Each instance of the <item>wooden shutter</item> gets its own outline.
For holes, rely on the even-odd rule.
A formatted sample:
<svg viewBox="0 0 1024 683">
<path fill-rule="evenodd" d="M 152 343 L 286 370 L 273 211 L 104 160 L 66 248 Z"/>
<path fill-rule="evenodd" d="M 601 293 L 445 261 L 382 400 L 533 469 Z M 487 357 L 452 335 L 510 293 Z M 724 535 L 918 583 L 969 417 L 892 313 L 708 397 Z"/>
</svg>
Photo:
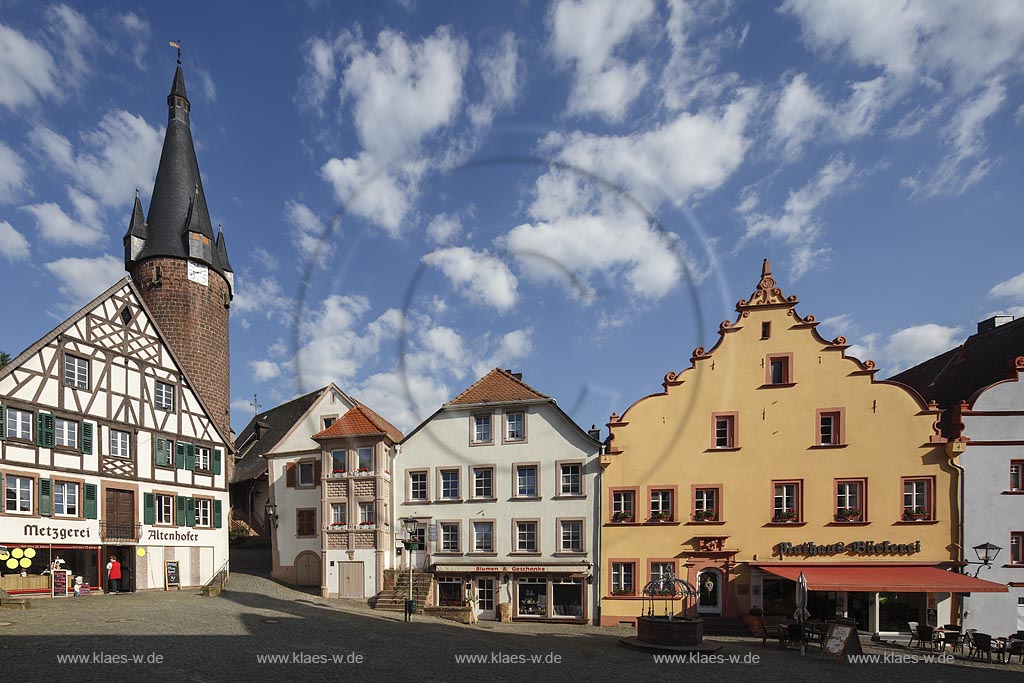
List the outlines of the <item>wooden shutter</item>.
<svg viewBox="0 0 1024 683">
<path fill-rule="evenodd" d="M 144 503 L 144 509 L 143 522 L 146 524 L 155 524 L 155 497 L 153 493 L 143 493 Z"/>
<path fill-rule="evenodd" d="M 314 473 L 314 482 L 316 486 L 320 486 L 320 484 L 322 473 L 322 463 L 320 459 L 315 462 Z"/>
<path fill-rule="evenodd" d="M 213 474 L 216 475 L 222 474 L 221 473 L 222 449 L 216 447 L 213 451 L 213 461 L 212 465 L 213 469 Z"/>
<path fill-rule="evenodd" d="M 80 442 L 81 446 L 80 449 L 83 454 L 90 455 L 93 453 L 93 433 L 94 435 L 93 423 L 83 421 L 80 426 Z"/>
<path fill-rule="evenodd" d="M 55 445 L 54 424 L 54 416 L 49 413 L 41 413 L 37 414 L 37 436 L 36 441 L 37 445 L 47 448 L 51 448 Z"/>
<path fill-rule="evenodd" d="M 38 513 L 43 516 L 51 516 L 53 508 L 53 502 L 52 481 L 48 478 L 39 478 L 39 498 Z"/>
<path fill-rule="evenodd" d="M 84 486 L 84 515 L 86 519 L 97 519 L 97 484 L 86 483 Z"/>
<path fill-rule="evenodd" d="M 181 527 L 186 526 L 187 522 L 186 507 L 186 498 L 182 496 L 176 496 L 176 521 L 178 526 Z"/>
<path fill-rule="evenodd" d="M 172 465 L 171 452 L 171 446 L 172 442 L 163 438 L 156 438 L 156 465 L 161 466 L 168 466 Z"/>
<path fill-rule="evenodd" d="M 286 463 L 286 486 L 291 488 L 295 488 L 296 484 L 296 463 Z"/>
<path fill-rule="evenodd" d="M 195 470 L 195 448 L 193 444 L 185 444 L 185 469 L 193 471 Z"/>
<path fill-rule="evenodd" d="M 185 498 L 186 511 L 186 526 L 191 527 L 195 527 L 195 502 L 193 498 Z"/>
<path fill-rule="evenodd" d="M 178 469 L 185 469 L 186 463 L 186 446 L 188 445 L 180 441 L 176 443 L 176 456 L 175 467 Z"/>
<path fill-rule="evenodd" d="M 213 500 L 213 524 L 214 528 L 222 528 L 222 500 Z"/>
</svg>

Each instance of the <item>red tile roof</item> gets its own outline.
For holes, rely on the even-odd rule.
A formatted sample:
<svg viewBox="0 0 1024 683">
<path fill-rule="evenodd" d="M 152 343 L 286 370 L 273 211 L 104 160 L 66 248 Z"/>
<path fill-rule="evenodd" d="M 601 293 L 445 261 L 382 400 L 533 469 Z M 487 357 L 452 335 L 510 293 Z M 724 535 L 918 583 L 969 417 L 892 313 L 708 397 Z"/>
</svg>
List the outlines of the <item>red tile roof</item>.
<svg viewBox="0 0 1024 683">
<path fill-rule="evenodd" d="M 508 371 L 499 368 L 495 368 L 445 405 L 466 405 L 492 403 L 501 403 L 530 400 L 551 400 L 548 396 L 541 394 Z"/>
<path fill-rule="evenodd" d="M 329 427 L 315 435 L 313 439 L 326 439 L 348 437 L 379 435 L 386 436 L 394 442 L 401 441 L 402 435 L 400 431 L 373 411 L 362 404 L 357 404 Z"/>
</svg>

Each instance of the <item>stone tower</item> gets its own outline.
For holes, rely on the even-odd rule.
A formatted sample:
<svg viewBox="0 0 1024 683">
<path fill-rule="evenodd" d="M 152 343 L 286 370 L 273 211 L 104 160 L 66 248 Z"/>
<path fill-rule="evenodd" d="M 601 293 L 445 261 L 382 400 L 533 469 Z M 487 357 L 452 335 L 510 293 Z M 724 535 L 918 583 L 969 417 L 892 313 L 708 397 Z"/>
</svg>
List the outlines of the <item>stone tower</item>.
<svg viewBox="0 0 1024 683">
<path fill-rule="evenodd" d="M 229 309 L 233 294 L 233 276 L 222 231 L 214 235 L 190 129 L 190 104 L 187 98 L 179 53 L 177 67 L 169 96 L 167 128 L 147 218 L 143 214 L 141 201 L 136 197 L 129 227 L 124 239 L 125 267 L 140 290 L 148 307 L 225 438 L 233 439 L 230 427 Z"/>
</svg>

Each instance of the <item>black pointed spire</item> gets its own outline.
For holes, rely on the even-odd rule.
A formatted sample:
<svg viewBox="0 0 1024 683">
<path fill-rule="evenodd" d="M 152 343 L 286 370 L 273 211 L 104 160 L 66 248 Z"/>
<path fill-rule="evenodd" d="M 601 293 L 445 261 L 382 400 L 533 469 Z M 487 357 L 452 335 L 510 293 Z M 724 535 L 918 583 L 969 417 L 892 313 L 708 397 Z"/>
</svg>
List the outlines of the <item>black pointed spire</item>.
<svg viewBox="0 0 1024 683">
<path fill-rule="evenodd" d="M 222 228 L 219 228 L 216 243 L 216 251 L 220 267 L 226 272 L 234 272 L 229 262 L 224 234 Z"/>
<path fill-rule="evenodd" d="M 187 99 L 182 68 L 179 60 L 176 70 L 170 93 L 170 96 L 174 97 L 175 96 Z"/>
</svg>

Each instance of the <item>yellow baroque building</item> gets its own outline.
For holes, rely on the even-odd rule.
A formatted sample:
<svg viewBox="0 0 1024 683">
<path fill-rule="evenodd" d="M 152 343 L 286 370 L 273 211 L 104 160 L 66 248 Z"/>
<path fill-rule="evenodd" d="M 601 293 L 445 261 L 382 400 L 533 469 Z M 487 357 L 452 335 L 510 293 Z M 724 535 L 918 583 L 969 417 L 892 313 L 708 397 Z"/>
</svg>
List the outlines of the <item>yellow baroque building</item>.
<svg viewBox="0 0 1024 683">
<path fill-rule="evenodd" d="M 604 625 L 635 624 L 643 609 L 642 587 L 671 571 L 700 590 L 689 608 L 706 617 L 737 617 L 757 607 L 767 616 L 792 617 L 795 611 L 795 581 L 802 571 L 809 583 L 811 619 L 852 618 L 866 632 L 907 632 L 909 622 L 945 624 L 957 613 L 951 596 L 965 590 L 997 590 L 1001 588 L 948 570 L 957 559 L 957 473 L 936 427 L 939 411 L 906 386 L 874 379 L 874 363 L 846 356 L 846 339 L 825 340 L 817 333 L 815 317 L 798 315 L 796 297 L 782 295 L 765 260 L 761 279 L 752 297 L 737 303 L 738 319 L 721 323 L 718 344 L 709 351 L 697 348 L 686 371 L 666 375 L 663 392 L 638 400 L 621 416 L 611 415 L 610 443 L 603 466 L 600 623 Z"/>
</svg>

